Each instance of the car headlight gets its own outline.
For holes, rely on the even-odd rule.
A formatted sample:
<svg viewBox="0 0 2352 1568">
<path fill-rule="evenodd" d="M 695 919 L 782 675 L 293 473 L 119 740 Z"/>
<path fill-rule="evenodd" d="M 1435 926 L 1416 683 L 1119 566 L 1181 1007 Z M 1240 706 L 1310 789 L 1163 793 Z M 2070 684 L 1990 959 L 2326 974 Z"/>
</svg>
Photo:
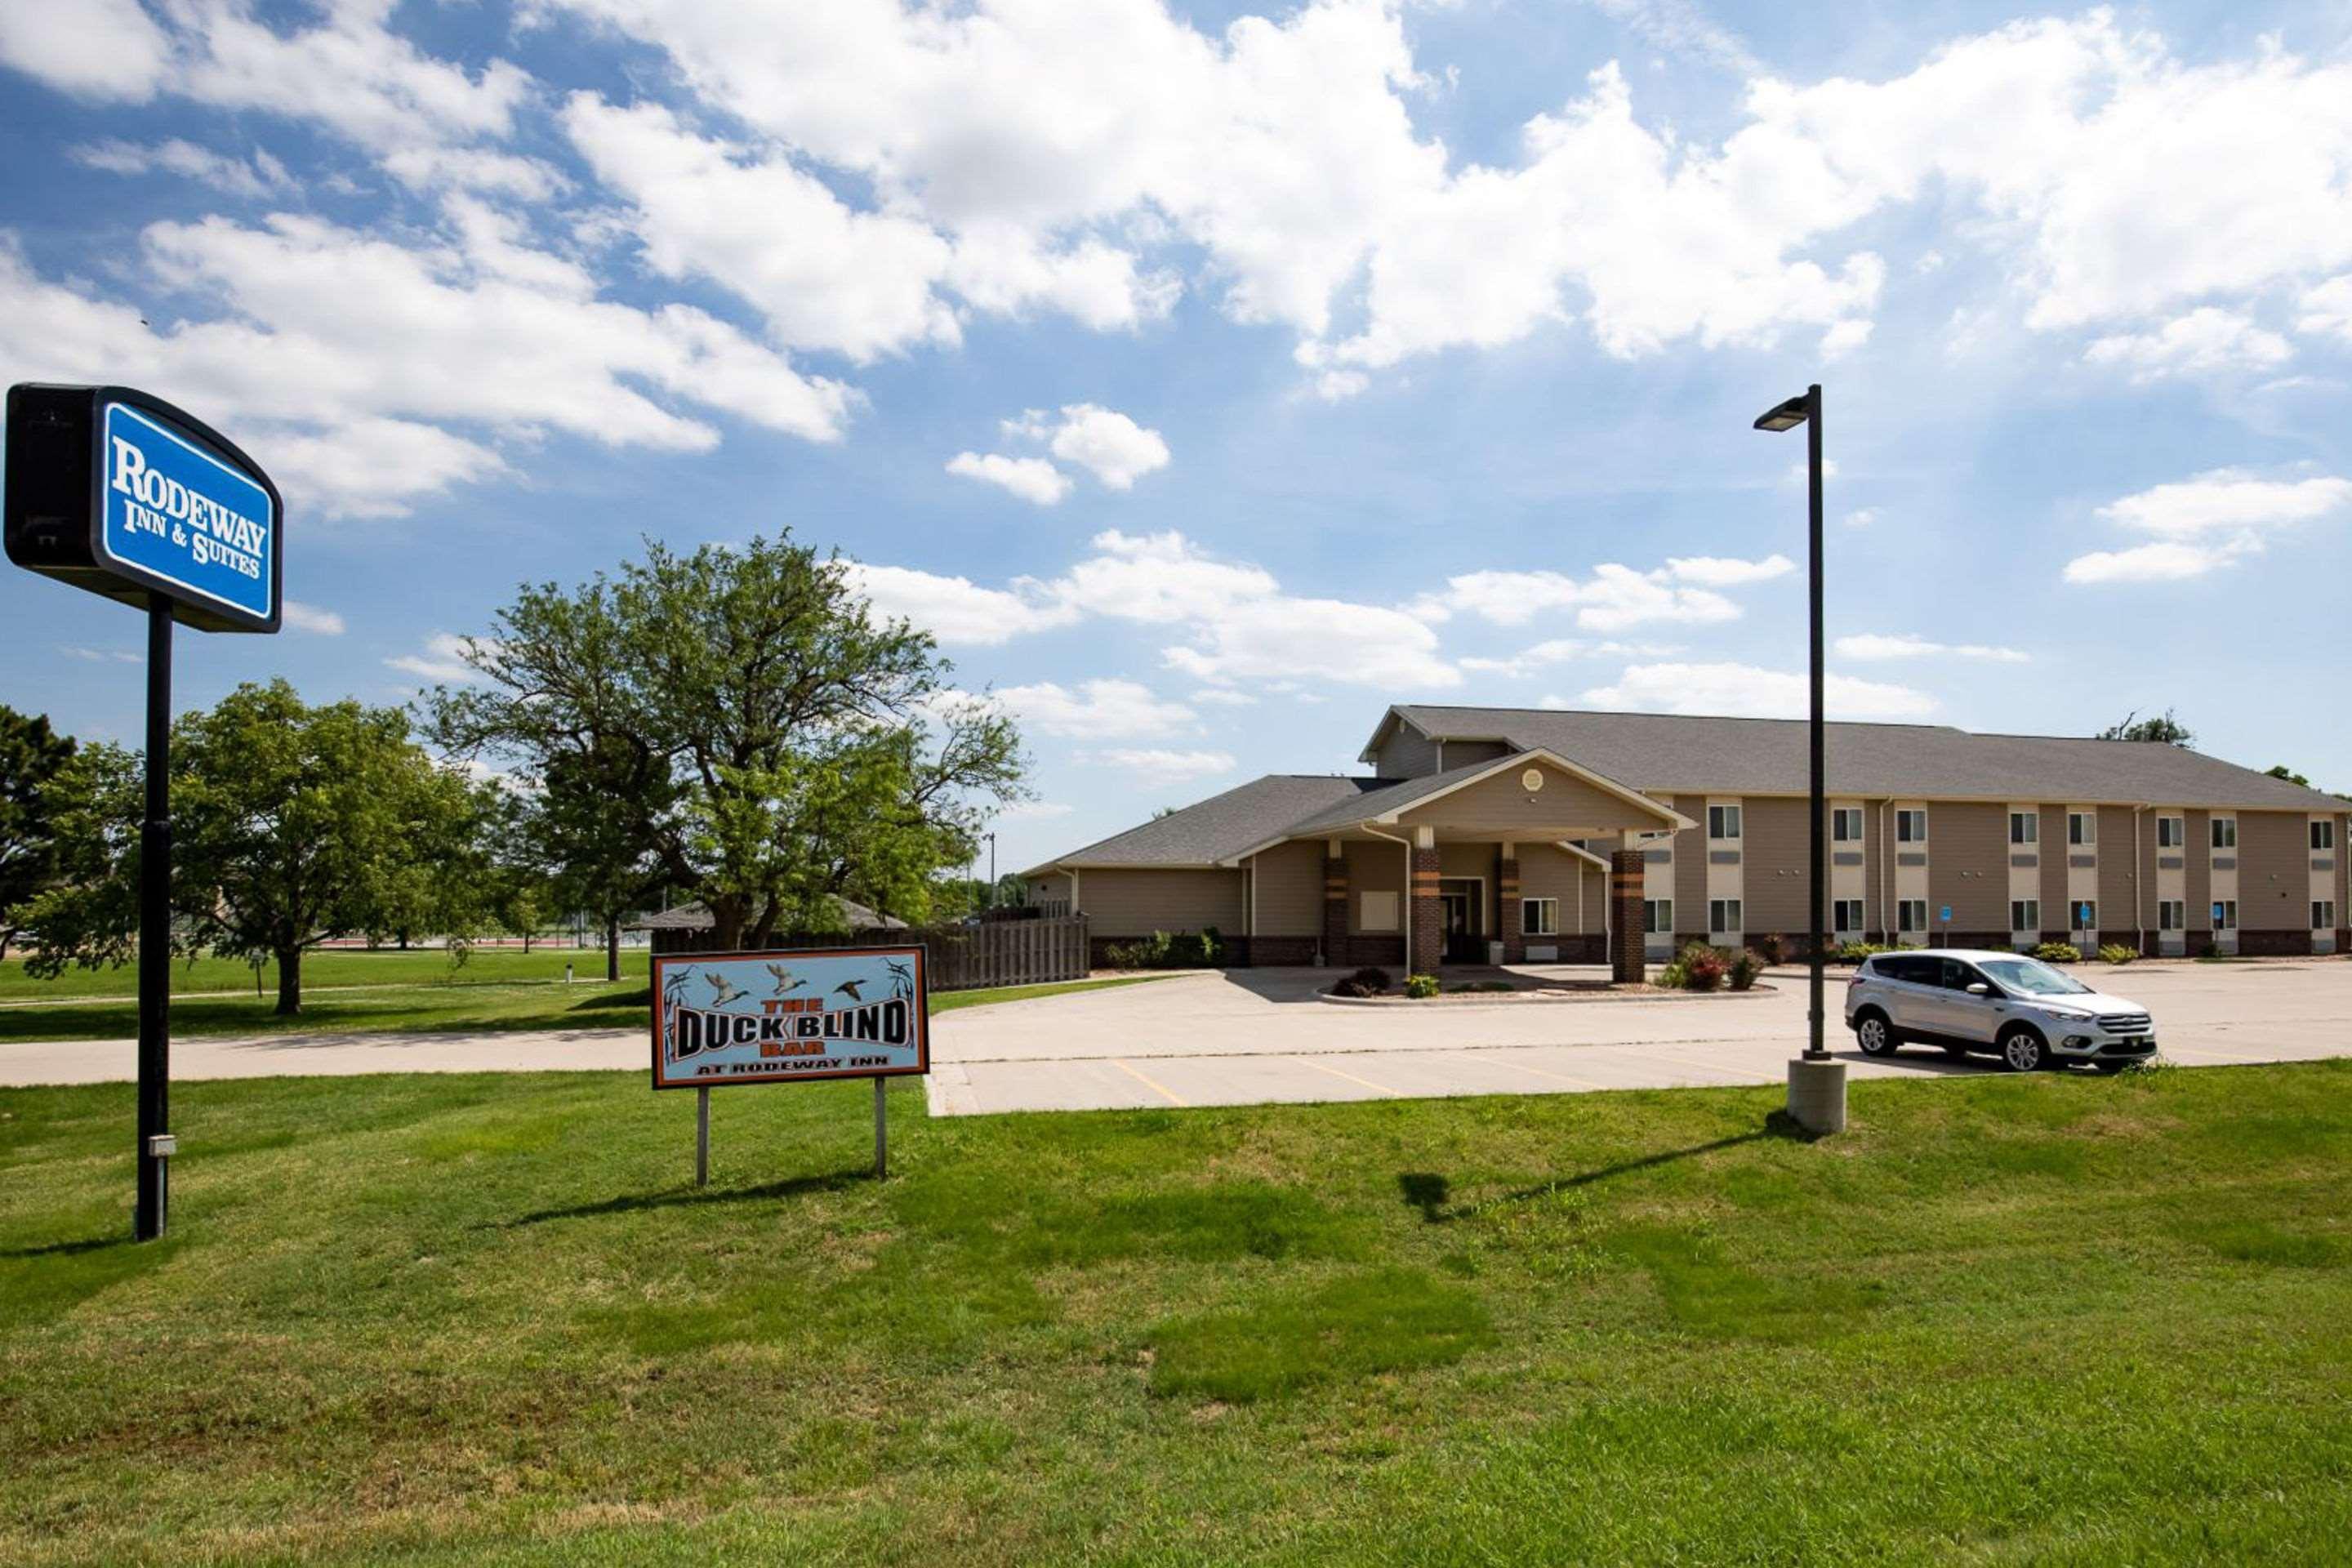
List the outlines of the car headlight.
<svg viewBox="0 0 2352 1568">
<path fill-rule="evenodd" d="M 2084 1011 L 2044 1004 L 2042 1007 L 2045 1014 L 2053 1018 L 2070 1022 L 2082 1023 L 2090 1021 L 2096 1016 Z"/>
</svg>

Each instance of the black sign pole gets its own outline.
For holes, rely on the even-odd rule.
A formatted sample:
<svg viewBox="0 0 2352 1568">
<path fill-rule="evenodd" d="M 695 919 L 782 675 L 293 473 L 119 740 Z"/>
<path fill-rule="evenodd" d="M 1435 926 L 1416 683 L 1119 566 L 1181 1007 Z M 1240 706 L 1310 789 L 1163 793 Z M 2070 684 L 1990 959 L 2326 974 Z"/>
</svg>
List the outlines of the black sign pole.
<svg viewBox="0 0 2352 1568">
<path fill-rule="evenodd" d="M 170 885 L 172 867 L 169 765 L 173 611 L 171 601 L 158 594 L 149 596 L 148 616 L 145 811 L 142 835 L 139 997 L 137 1194 L 133 1234 L 141 1241 L 159 1238 L 165 1231 L 167 1205 L 170 937 Z"/>
</svg>

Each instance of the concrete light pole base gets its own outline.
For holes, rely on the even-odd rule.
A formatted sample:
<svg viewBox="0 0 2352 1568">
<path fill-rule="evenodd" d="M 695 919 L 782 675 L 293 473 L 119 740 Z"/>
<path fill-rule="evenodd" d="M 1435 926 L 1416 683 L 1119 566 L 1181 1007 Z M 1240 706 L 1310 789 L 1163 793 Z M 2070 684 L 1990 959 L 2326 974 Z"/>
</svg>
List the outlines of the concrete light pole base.
<svg viewBox="0 0 2352 1568">
<path fill-rule="evenodd" d="M 1808 1131 L 1819 1135 L 1839 1132 L 1846 1127 L 1846 1063 L 1833 1058 L 1809 1058 L 1801 1056 L 1790 1060 L 1788 1077 L 1788 1110 L 1792 1120 Z"/>
</svg>

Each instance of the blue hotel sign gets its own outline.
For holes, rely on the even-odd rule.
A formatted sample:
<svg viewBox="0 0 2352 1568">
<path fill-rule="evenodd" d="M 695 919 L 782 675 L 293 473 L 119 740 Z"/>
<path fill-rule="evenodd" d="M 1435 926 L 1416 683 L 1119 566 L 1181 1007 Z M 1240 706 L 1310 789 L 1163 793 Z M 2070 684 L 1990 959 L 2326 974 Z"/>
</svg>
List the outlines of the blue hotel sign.
<svg viewBox="0 0 2352 1568">
<path fill-rule="evenodd" d="M 129 388 L 22 385 L 7 393 L 5 551 L 17 564 L 124 602 L 144 605 L 159 596 L 172 604 L 173 619 L 206 631 L 276 632 L 280 617 L 282 504 L 266 473 L 226 438 L 173 405 Z"/>
</svg>

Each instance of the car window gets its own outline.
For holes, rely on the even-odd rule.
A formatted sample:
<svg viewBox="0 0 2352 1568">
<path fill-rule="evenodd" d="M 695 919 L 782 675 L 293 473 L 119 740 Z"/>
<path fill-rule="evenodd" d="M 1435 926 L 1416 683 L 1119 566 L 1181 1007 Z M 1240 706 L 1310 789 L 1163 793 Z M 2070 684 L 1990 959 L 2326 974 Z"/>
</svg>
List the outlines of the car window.
<svg viewBox="0 0 2352 1568">
<path fill-rule="evenodd" d="M 2010 991 L 2030 994 L 2072 994 L 2087 993 L 2090 988 L 2044 963 L 2030 958 L 2019 957 L 1988 964 L 1988 970 Z"/>
<path fill-rule="evenodd" d="M 1941 984 L 1946 989 L 1964 992 L 1969 985 L 1981 982 L 1984 978 L 1973 966 L 1961 961 L 1948 958 L 1941 960 L 1942 971 Z"/>
<path fill-rule="evenodd" d="M 1874 972 L 1882 977 L 1892 980 L 1916 983 L 1925 978 L 1920 972 L 1932 962 L 1912 957 L 1882 957 L 1874 961 Z"/>
</svg>

